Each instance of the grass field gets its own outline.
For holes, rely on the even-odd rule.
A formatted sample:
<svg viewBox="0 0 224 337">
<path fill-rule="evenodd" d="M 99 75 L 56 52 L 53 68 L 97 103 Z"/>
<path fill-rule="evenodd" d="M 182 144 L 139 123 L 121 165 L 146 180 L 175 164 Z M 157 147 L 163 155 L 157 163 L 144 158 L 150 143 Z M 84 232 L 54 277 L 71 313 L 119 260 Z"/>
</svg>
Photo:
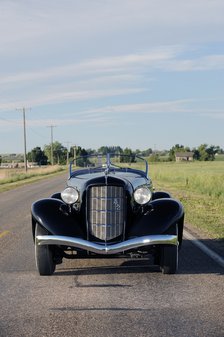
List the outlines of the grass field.
<svg viewBox="0 0 224 337">
<path fill-rule="evenodd" d="M 0 192 L 8 190 L 24 184 L 32 182 L 43 178 L 50 175 L 59 173 L 65 170 L 65 168 L 64 167 L 55 165 L 55 166 L 51 167 L 53 166 L 40 167 L 29 169 L 27 173 L 26 173 L 24 169 L 0 169 Z"/>
<path fill-rule="evenodd" d="M 169 191 L 172 195 L 183 203 L 186 215 L 186 222 L 203 231 L 211 237 L 217 239 L 224 239 L 224 165 L 223 161 L 212 162 L 172 163 L 156 163 L 150 165 L 150 175 L 154 183 L 154 188 L 157 190 L 164 190 Z"/>
</svg>

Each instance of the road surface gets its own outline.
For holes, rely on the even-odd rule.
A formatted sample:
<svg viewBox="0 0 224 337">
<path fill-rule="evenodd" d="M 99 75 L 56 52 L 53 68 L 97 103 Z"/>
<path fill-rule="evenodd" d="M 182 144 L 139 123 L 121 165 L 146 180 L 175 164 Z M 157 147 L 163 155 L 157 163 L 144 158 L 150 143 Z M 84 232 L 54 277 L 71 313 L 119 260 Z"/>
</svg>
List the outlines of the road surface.
<svg viewBox="0 0 224 337">
<path fill-rule="evenodd" d="M 185 337 L 224 337 L 224 269 L 195 246 L 191 240 L 184 240 L 183 247 L 180 256 L 179 272 L 175 275 L 162 275 L 157 267 L 151 266 L 148 262 L 139 260 L 104 259 L 84 260 L 79 261 L 67 260 L 58 266 L 54 275 L 47 277 L 39 276 L 36 270 L 34 258 L 34 248 L 31 232 L 30 209 L 32 202 L 38 199 L 50 196 L 53 192 L 60 191 L 64 188 L 66 176 L 50 178 L 9 191 L 0 194 L 0 337 L 46 337 L 50 336 L 61 337 L 96 337 L 124 337 L 128 336 L 149 337 L 172 336 Z"/>
</svg>

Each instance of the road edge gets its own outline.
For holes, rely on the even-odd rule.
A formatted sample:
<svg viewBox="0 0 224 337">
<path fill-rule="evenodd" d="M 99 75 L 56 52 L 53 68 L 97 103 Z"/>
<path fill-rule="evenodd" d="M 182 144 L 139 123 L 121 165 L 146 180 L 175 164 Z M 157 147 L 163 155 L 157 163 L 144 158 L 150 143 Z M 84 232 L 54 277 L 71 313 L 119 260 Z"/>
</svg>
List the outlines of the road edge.
<svg viewBox="0 0 224 337">
<path fill-rule="evenodd" d="M 208 246 L 203 243 L 188 231 L 189 230 L 184 229 L 183 235 L 184 237 L 185 238 L 189 240 L 202 251 L 211 258 L 222 267 L 224 268 L 224 259 L 218 254 L 213 250 L 208 247 Z"/>
</svg>

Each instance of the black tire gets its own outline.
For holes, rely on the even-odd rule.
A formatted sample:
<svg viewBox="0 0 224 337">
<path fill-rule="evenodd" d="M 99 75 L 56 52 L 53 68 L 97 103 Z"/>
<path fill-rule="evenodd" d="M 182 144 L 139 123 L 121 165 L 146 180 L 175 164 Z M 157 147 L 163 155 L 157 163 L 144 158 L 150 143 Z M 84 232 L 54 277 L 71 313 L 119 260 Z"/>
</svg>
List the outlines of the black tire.
<svg viewBox="0 0 224 337">
<path fill-rule="evenodd" d="M 178 245 L 169 245 L 171 246 L 167 246 L 161 247 L 161 252 L 160 267 L 162 271 L 163 274 L 174 274 L 177 272 L 178 266 Z"/>
<path fill-rule="evenodd" d="M 38 271 L 40 275 L 45 275 L 45 276 L 54 274 L 55 268 L 55 263 L 53 257 L 53 252 L 52 248 L 47 245 L 39 246 L 36 242 L 36 236 L 41 235 L 48 235 L 47 231 L 43 228 L 37 223 L 35 229 L 35 254 L 36 266 Z"/>
</svg>

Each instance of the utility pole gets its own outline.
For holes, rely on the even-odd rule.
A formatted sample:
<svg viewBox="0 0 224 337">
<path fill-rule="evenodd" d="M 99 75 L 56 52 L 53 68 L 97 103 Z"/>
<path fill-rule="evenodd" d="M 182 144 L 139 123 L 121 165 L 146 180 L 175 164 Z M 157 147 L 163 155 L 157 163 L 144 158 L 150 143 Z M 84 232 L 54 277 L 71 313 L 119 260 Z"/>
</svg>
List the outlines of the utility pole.
<svg viewBox="0 0 224 337">
<path fill-rule="evenodd" d="M 25 170 L 27 173 L 27 156 L 26 141 L 26 119 L 25 112 L 25 108 L 23 108 L 23 122 L 24 138 L 24 158 Z"/>
<path fill-rule="evenodd" d="M 25 171 L 26 173 L 28 169 L 27 166 L 27 155 L 26 140 L 26 112 L 25 114 L 26 110 L 24 106 L 22 109 L 17 109 L 15 109 L 20 111 L 22 110 L 23 114 L 23 131 L 24 147 L 24 161 Z"/>
<path fill-rule="evenodd" d="M 53 128 L 57 126 L 53 125 L 49 125 L 51 126 L 46 126 L 50 128 L 51 128 L 51 165 L 53 166 L 54 165 L 53 150 Z"/>
<path fill-rule="evenodd" d="M 70 144 L 72 143 L 68 141 L 66 142 L 67 148 L 67 166 L 69 163 L 69 144 Z"/>
<path fill-rule="evenodd" d="M 156 154 L 156 144 L 154 144 L 154 154 Z"/>
<path fill-rule="evenodd" d="M 76 166 L 76 152 L 77 148 L 76 145 L 71 146 L 73 147 L 74 153 L 74 166 Z"/>
</svg>

